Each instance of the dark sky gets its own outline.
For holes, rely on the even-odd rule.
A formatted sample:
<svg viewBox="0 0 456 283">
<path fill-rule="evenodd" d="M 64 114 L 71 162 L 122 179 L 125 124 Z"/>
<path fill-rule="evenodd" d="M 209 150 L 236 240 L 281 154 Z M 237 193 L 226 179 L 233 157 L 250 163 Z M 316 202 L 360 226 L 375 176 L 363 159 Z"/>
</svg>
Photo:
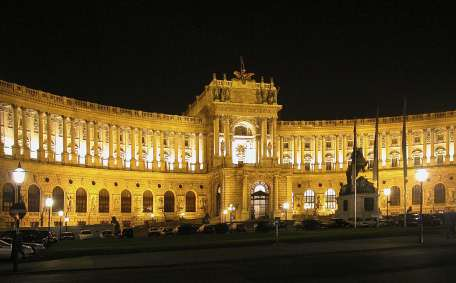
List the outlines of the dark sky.
<svg viewBox="0 0 456 283">
<path fill-rule="evenodd" d="M 302 6 L 292 7 L 288 4 L 252 3 L 248 1 L 218 1 L 183 7 L 177 2 L 169 2 L 166 8 L 154 1 L 86 2 L 53 1 L 44 7 L 41 1 L 13 1 L 2 3 L 0 19 L 0 79 L 18 83 L 57 94 L 106 104 L 157 112 L 181 114 L 211 79 L 213 72 L 231 77 L 234 70 L 239 68 L 239 56 L 243 55 L 248 70 L 268 78 L 272 75 L 280 88 L 279 103 L 284 105 L 280 119 L 289 120 L 330 119 L 368 116 L 374 114 L 377 102 L 382 115 L 400 114 L 402 96 L 408 96 L 409 113 L 456 110 L 455 18 L 453 7 L 444 7 L 444 2 L 428 1 L 422 6 L 416 1 L 358 1 L 302 1 Z"/>
</svg>

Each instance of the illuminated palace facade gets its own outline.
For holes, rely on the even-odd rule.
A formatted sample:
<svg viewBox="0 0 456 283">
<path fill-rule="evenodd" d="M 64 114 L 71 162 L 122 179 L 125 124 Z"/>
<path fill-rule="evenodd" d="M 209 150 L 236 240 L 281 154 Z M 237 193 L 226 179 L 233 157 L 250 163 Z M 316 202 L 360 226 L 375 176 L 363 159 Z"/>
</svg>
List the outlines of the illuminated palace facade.
<svg viewBox="0 0 456 283">
<path fill-rule="evenodd" d="M 69 221 L 68 225 L 76 225 L 109 223 L 113 215 L 125 226 L 142 224 L 151 220 L 202 219 L 207 213 L 213 221 L 245 220 L 262 217 L 296 219 L 311 215 L 331 215 L 335 212 L 340 185 L 346 182 L 345 174 L 353 144 L 353 120 L 301 121 L 278 121 L 278 113 L 283 107 L 277 103 L 278 89 L 273 82 L 255 81 L 249 73 L 237 72 L 234 79 L 214 77 L 183 115 L 171 115 L 119 108 L 55 95 L 0 80 L 0 227 L 8 226 L 12 220 L 8 212 L 14 200 L 14 184 L 10 174 L 20 163 L 27 173 L 20 192 L 28 210 L 21 226 L 48 226 L 48 210 L 45 206 L 45 198 L 52 197 L 54 201 L 51 216 L 51 227 L 60 221 L 57 211 L 62 210 Z M 454 131 L 456 112 L 444 112 L 408 116 L 407 141 L 407 156 L 401 155 L 402 117 L 380 118 L 379 143 L 380 174 L 379 207 L 382 213 L 386 212 L 385 188 L 391 188 L 389 211 L 393 214 L 403 212 L 405 207 L 418 211 L 421 191 L 414 177 L 415 168 L 426 167 L 431 175 L 424 185 L 424 212 L 435 212 L 455 207 L 456 178 Z M 357 119 L 359 145 L 371 167 L 373 161 L 374 119 Z M 405 205 L 402 163 L 404 158 L 408 158 L 409 172 Z M 369 169 L 363 175 L 371 179 L 372 173 Z"/>
</svg>

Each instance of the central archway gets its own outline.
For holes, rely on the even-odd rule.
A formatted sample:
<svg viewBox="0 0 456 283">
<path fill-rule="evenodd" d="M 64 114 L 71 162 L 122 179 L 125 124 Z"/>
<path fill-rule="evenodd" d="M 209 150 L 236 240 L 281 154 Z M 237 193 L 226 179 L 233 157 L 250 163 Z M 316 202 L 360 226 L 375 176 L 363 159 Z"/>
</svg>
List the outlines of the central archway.
<svg viewBox="0 0 456 283">
<path fill-rule="evenodd" d="M 261 218 L 268 217 L 269 197 L 269 190 L 268 185 L 263 182 L 257 182 L 252 186 L 251 193 L 251 219 L 257 219 Z"/>
</svg>

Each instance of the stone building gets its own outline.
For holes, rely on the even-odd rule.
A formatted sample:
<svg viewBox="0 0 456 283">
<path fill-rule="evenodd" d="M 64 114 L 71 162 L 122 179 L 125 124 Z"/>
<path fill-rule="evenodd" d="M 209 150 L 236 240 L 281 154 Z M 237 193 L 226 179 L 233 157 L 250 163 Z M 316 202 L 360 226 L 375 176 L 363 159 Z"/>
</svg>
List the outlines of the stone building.
<svg viewBox="0 0 456 283">
<path fill-rule="evenodd" d="M 51 226 L 60 220 L 56 212 L 62 210 L 69 219 L 68 225 L 107 223 L 114 215 L 124 226 L 141 224 L 152 219 L 159 221 L 178 218 L 197 219 L 208 213 L 213 221 L 227 221 L 231 215 L 236 221 L 262 217 L 300 218 L 309 215 L 332 215 L 336 209 L 340 183 L 344 182 L 346 170 L 353 144 L 353 120 L 301 121 L 278 121 L 278 113 L 283 107 L 277 103 L 278 89 L 272 79 L 268 82 L 254 80 L 251 74 L 242 70 L 232 79 L 214 77 L 183 115 L 170 115 L 133 110 L 93 103 L 56 95 L 0 80 L 0 228 L 11 222 L 8 211 L 14 200 L 14 185 L 10 174 L 20 161 L 27 174 L 20 193 L 29 209 L 22 226 L 47 226 L 48 211 L 44 204 L 47 197 L 54 198 Z M 456 112 L 442 112 L 408 116 L 407 156 L 401 156 L 401 117 L 381 117 L 379 138 L 380 174 L 379 205 L 383 212 L 387 206 L 382 192 L 384 188 L 391 188 L 390 213 L 401 213 L 407 206 L 417 211 L 419 203 L 419 189 L 413 177 L 415 167 L 427 167 L 431 177 L 424 184 L 424 212 L 433 212 L 455 206 L 454 126 L 456 122 Z M 373 162 L 374 118 L 358 119 L 358 143 L 371 167 Z M 408 158 L 409 172 L 405 205 L 402 165 L 403 158 Z M 289 209 L 283 210 L 283 203 L 289 203 Z M 369 179 L 372 173 L 368 171 L 363 174 Z M 229 215 L 222 213 L 230 207 Z"/>
</svg>

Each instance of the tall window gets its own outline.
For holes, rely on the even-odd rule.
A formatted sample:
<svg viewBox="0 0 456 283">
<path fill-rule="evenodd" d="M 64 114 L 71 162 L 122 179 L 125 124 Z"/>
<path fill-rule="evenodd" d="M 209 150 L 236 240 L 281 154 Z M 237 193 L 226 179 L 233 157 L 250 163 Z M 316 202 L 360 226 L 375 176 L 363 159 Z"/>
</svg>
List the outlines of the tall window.
<svg viewBox="0 0 456 283">
<path fill-rule="evenodd" d="M 326 166 L 326 171 L 331 171 L 332 169 L 332 162 L 330 161 L 326 161 L 326 163 L 325 168 Z"/>
<path fill-rule="evenodd" d="M 304 209 L 313 209 L 315 206 L 315 195 L 314 191 L 310 190 L 306 190 L 304 194 Z"/>
<path fill-rule="evenodd" d="M 365 199 L 364 197 L 364 210 L 367 211 L 373 211 L 374 209 L 374 200 L 375 199 L 366 197 Z"/>
<path fill-rule="evenodd" d="M 438 154 L 437 157 L 437 163 L 438 165 L 442 165 L 444 162 L 444 155 L 442 154 Z"/>
<path fill-rule="evenodd" d="M 399 161 L 398 157 L 392 157 L 391 162 L 391 167 L 398 167 L 399 165 Z"/>
<path fill-rule="evenodd" d="M 124 213 L 131 213 L 131 193 L 127 190 L 123 190 L 121 194 L 121 212 Z"/>
<path fill-rule="evenodd" d="M 170 191 L 166 191 L 164 195 L 164 212 L 174 212 L 174 202 L 175 204 L 174 198 L 174 194 Z"/>
<path fill-rule="evenodd" d="M 76 192 L 76 212 L 79 213 L 86 213 L 87 211 L 87 195 L 86 191 L 82 188 L 79 188 Z"/>
<path fill-rule="evenodd" d="M 143 212 L 153 212 L 153 196 L 151 191 L 148 190 L 143 193 Z"/>
<path fill-rule="evenodd" d="M 443 203 L 445 203 L 445 187 L 441 182 L 434 187 L 434 203 L 438 204 Z"/>
<path fill-rule="evenodd" d="M 422 162 L 421 157 L 419 156 L 415 156 L 414 159 L 414 166 L 420 166 Z"/>
<path fill-rule="evenodd" d="M 335 209 L 336 207 L 336 194 L 334 190 L 330 188 L 330 189 L 327 190 L 325 194 L 326 206 L 327 209 Z"/>
<path fill-rule="evenodd" d="M 412 204 L 415 205 L 419 205 L 421 202 L 421 189 L 420 185 L 414 185 L 412 189 Z"/>
<path fill-rule="evenodd" d="M 31 185 L 28 190 L 28 206 L 27 210 L 30 212 L 39 212 L 40 210 L 40 189 L 35 185 Z"/>
<path fill-rule="evenodd" d="M 194 192 L 190 191 L 189 190 L 186 194 L 186 212 L 196 212 L 196 197 Z"/>
<path fill-rule="evenodd" d="M 390 203 L 393 206 L 399 206 L 400 204 L 400 188 L 396 186 L 394 186 L 391 188 Z"/>
<path fill-rule="evenodd" d="M 109 211 L 109 193 L 106 189 L 102 189 L 99 193 L 99 212 L 102 213 L 108 213 Z"/>
<path fill-rule="evenodd" d="M 7 212 L 9 211 L 14 202 L 14 192 L 15 190 L 12 184 L 11 184 L 8 183 L 3 186 L 2 199 L 2 211 Z"/>
<path fill-rule="evenodd" d="M 63 211 L 64 209 L 64 193 L 63 189 L 59 187 L 55 187 L 53 190 L 52 194 L 53 202 L 52 210 L 53 212 L 57 212 L 61 210 Z"/>
</svg>

